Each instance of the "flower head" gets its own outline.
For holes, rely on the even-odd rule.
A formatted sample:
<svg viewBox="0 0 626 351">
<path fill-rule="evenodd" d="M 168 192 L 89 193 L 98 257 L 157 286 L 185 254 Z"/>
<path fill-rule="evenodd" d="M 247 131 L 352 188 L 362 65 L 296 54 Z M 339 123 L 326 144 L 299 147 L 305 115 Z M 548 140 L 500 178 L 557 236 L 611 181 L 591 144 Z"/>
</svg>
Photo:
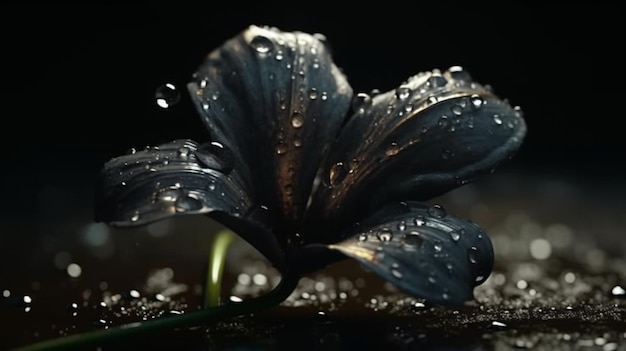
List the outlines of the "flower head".
<svg viewBox="0 0 626 351">
<path fill-rule="evenodd" d="M 518 149 L 527 129 L 519 111 L 476 82 L 461 67 L 418 73 L 390 92 L 354 95 L 347 79 L 333 63 L 322 36 L 298 32 L 283 32 L 275 28 L 251 26 L 209 54 L 188 85 L 192 99 L 209 133 L 206 143 L 178 140 L 109 160 L 102 170 L 95 218 L 121 227 L 141 225 L 176 215 L 206 214 L 232 229 L 264 254 L 282 272 L 306 273 L 348 256 L 410 294 L 441 304 L 460 304 L 473 298 L 473 288 L 487 278 L 493 266 L 493 250 L 489 239 L 479 225 L 447 214 L 441 206 L 420 203 L 457 187 L 492 169 Z"/>
</svg>

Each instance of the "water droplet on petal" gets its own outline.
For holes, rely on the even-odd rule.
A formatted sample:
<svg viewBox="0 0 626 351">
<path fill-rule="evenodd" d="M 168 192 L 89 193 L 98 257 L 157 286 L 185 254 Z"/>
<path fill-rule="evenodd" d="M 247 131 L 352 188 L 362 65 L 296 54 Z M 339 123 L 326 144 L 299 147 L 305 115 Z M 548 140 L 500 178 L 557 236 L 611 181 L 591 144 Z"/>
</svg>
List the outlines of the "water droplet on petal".
<svg viewBox="0 0 626 351">
<path fill-rule="evenodd" d="M 414 220 L 415 225 L 417 226 L 421 226 L 425 224 L 425 219 L 420 215 L 421 216 L 417 216 Z"/>
<path fill-rule="evenodd" d="M 442 87 L 446 85 L 447 84 L 447 80 L 440 74 L 433 74 L 428 80 L 429 83 L 431 87 L 436 88 Z"/>
<path fill-rule="evenodd" d="M 396 89 L 396 98 L 400 100 L 404 100 L 407 99 L 410 95 L 412 91 L 411 90 L 409 87 L 401 86 Z"/>
<path fill-rule="evenodd" d="M 176 199 L 174 204 L 176 212 L 185 212 L 189 211 L 198 210 L 202 208 L 202 203 L 197 199 L 191 196 L 185 195 L 186 196 L 181 196 Z"/>
<path fill-rule="evenodd" d="M 319 95 L 317 89 L 313 88 L 311 88 L 308 93 L 309 98 L 312 100 L 316 100 L 317 99 Z"/>
<path fill-rule="evenodd" d="M 476 264 L 478 261 L 477 257 L 478 255 L 478 251 L 476 247 L 470 247 L 472 248 L 468 249 L 468 259 L 472 264 Z"/>
<path fill-rule="evenodd" d="M 494 122 L 498 125 L 501 125 L 503 123 L 502 120 L 498 114 L 494 114 L 493 118 Z"/>
<path fill-rule="evenodd" d="M 293 145 L 297 148 L 301 147 L 303 142 L 301 138 L 299 137 L 295 137 L 293 141 Z"/>
<path fill-rule="evenodd" d="M 388 149 L 384 152 L 388 156 L 394 156 L 398 154 L 401 150 L 397 143 L 393 142 L 392 142 Z"/>
<path fill-rule="evenodd" d="M 368 235 L 364 233 L 361 233 L 358 237 L 358 241 L 362 242 L 367 241 L 368 237 Z"/>
<path fill-rule="evenodd" d="M 282 143 L 278 143 L 276 147 L 276 152 L 278 155 L 282 155 L 286 153 L 287 151 L 287 147 L 284 143 L 280 142 Z"/>
<path fill-rule="evenodd" d="M 409 233 L 404 235 L 403 238 L 403 243 L 408 246 L 421 247 L 424 241 L 424 239 L 420 233 L 416 231 L 412 231 Z"/>
<path fill-rule="evenodd" d="M 367 108 L 372 105 L 372 99 L 370 95 L 366 93 L 359 93 L 353 98 L 352 103 L 352 107 L 353 111 L 360 114 L 364 113 Z"/>
<path fill-rule="evenodd" d="M 430 216 L 436 218 L 444 218 L 447 214 L 445 210 L 441 205 L 437 204 L 436 204 L 432 206 L 427 211 Z"/>
<path fill-rule="evenodd" d="M 291 122 L 292 127 L 297 129 L 302 127 L 304 123 L 304 117 L 301 113 L 297 112 L 292 113 Z"/>
<path fill-rule="evenodd" d="M 138 211 L 137 211 L 131 216 L 130 220 L 133 222 L 134 222 L 138 221 L 140 219 L 140 215 Z"/>
<path fill-rule="evenodd" d="M 179 148 L 177 152 L 178 157 L 182 158 L 183 159 L 187 159 L 191 150 L 188 147 L 184 146 L 180 148 Z"/>
<path fill-rule="evenodd" d="M 471 103 L 472 105 L 475 109 L 479 109 L 483 104 L 484 101 L 483 100 L 478 94 L 473 94 L 470 98 Z"/>
<path fill-rule="evenodd" d="M 396 268 L 392 268 L 391 271 L 391 273 L 395 278 L 400 279 L 403 277 L 402 273 L 397 269 Z"/>
<path fill-rule="evenodd" d="M 343 162 L 336 162 L 331 168 L 329 174 L 329 184 L 331 185 L 335 185 L 341 182 L 346 176 L 348 172 Z"/>
<path fill-rule="evenodd" d="M 180 94 L 176 88 L 172 83 L 166 83 L 166 84 L 159 86 L 155 92 L 155 96 L 156 104 L 160 107 L 165 109 L 169 108 L 174 105 L 180 101 Z"/>
<path fill-rule="evenodd" d="M 266 54 L 272 50 L 274 45 L 270 39 L 266 37 L 258 35 L 253 38 L 250 43 L 251 47 L 258 53 L 262 54 Z"/>
<path fill-rule="evenodd" d="M 194 153 L 200 164 L 217 171 L 224 173 L 230 172 L 233 168 L 233 158 L 230 150 L 218 142 L 211 142 L 200 145 Z"/>
<path fill-rule="evenodd" d="M 463 109 L 460 105 L 456 104 L 451 107 L 451 112 L 455 115 L 459 116 L 462 115 L 463 111 Z"/>
<path fill-rule="evenodd" d="M 454 242 L 458 242 L 460 238 L 461 235 L 460 234 L 458 231 L 451 231 L 449 234 L 451 238 Z"/>
<path fill-rule="evenodd" d="M 406 229 L 406 223 L 403 221 L 401 221 L 397 226 L 398 230 L 403 231 Z"/>
<path fill-rule="evenodd" d="M 391 240 L 393 237 L 392 231 L 390 229 L 386 228 L 381 228 L 376 234 L 377 238 L 382 242 L 386 242 L 391 241 Z"/>
<path fill-rule="evenodd" d="M 449 124 L 449 120 L 448 120 L 447 116 L 443 115 L 445 116 L 441 116 L 438 122 L 438 126 L 442 128 L 446 128 Z"/>
<path fill-rule="evenodd" d="M 453 66 L 448 69 L 449 74 L 452 78 L 456 80 L 469 82 L 472 80 L 470 74 L 466 71 L 460 66 Z"/>
</svg>

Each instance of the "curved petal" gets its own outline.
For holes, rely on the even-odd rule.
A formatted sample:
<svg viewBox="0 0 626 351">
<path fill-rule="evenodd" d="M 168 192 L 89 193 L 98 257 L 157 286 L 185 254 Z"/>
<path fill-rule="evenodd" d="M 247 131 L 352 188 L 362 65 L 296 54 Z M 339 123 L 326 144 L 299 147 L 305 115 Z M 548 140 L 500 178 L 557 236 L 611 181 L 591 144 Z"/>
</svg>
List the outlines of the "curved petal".
<svg viewBox="0 0 626 351">
<path fill-rule="evenodd" d="M 230 227 L 256 247 L 269 259 L 280 266 L 282 255 L 275 237 L 264 230 L 263 208 L 250 196 L 237 170 L 233 168 L 233 154 L 225 147 L 216 141 L 199 145 L 192 140 L 177 140 L 140 151 L 131 150 L 129 154 L 115 158 L 107 162 L 102 169 L 96 190 L 95 219 L 120 227 L 138 226 L 176 215 L 207 214 L 220 218 L 222 224 Z"/>
<path fill-rule="evenodd" d="M 478 175 L 491 170 L 501 161 L 511 156 L 519 147 L 527 130 L 520 111 L 494 95 L 491 91 L 472 81 L 466 71 L 459 67 L 453 67 L 442 75 L 439 71 L 421 73 L 412 77 L 396 90 L 371 97 L 359 94 L 361 104 L 342 130 L 330 152 L 323 171 L 322 184 L 315 195 L 312 207 L 313 219 L 318 221 L 319 215 L 331 222 L 342 220 L 349 223 L 391 201 L 414 200 L 423 201 L 446 192 L 471 180 Z"/>
<path fill-rule="evenodd" d="M 466 220 L 447 215 L 442 207 L 410 202 L 385 208 L 351 231 L 351 237 L 329 247 L 357 260 L 364 266 L 407 293 L 436 304 L 459 305 L 473 299 L 473 288 L 486 280 L 492 270 L 494 257 L 492 245 L 488 237 L 479 226 Z"/>
<path fill-rule="evenodd" d="M 188 85 L 195 104 L 215 140 L 221 142 L 242 157 L 234 162 L 244 164 L 255 172 L 246 181 L 253 185 L 253 193 L 268 206 L 274 223 L 284 225 L 289 228 L 275 228 L 276 232 L 294 230 L 293 226 L 300 218 L 307 204 L 314 178 L 331 139 L 335 137 L 349 107 L 352 91 L 344 76 L 334 64 L 324 45 L 316 36 L 298 32 L 282 32 L 275 28 L 251 26 L 210 54 L 194 76 L 194 81 Z"/>
</svg>

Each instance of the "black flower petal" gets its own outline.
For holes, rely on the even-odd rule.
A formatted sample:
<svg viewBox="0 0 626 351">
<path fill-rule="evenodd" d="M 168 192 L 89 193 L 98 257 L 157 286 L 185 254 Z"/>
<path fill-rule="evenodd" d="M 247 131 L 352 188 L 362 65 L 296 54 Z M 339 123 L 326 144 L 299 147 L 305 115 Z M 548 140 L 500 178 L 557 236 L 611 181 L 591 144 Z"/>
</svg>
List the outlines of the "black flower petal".
<svg viewBox="0 0 626 351">
<path fill-rule="evenodd" d="M 322 183 L 312 204 L 312 219 L 318 222 L 320 217 L 332 226 L 349 223 L 391 201 L 417 200 L 423 201 L 451 190 L 494 168 L 499 163 L 512 155 L 519 147 L 526 130 L 520 111 L 495 96 L 491 91 L 472 81 L 467 73 L 457 66 L 442 74 L 437 71 L 422 73 L 412 77 L 397 89 L 371 98 L 361 95 L 361 104 L 357 106 L 355 113 L 342 129 L 330 152 L 322 173 Z"/>
<path fill-rule="evenodd" d="M 254 197 L 269 208 L 274 218 L 273 223 L 278 226 L 299 220 L 305 210 L 314 179 L 322 159 L 342 123 L 349 108 L 352 91 L 344 76 L 334 64 L 324 45 L 315 36 L 299 32 L 282 32 L 275 29 L 252 26 L 210 54 L 194 76 L 194 81 L 188 86 L 196 106 L 213 139 L 230 148 L 241 157 L 234 161 L 242 168 L 251 169 L 250 173 L 245 175 L 245 182 L 251 184 Z"/>
<path fill-rule="evenodd" d="M 125 227 L 142 225 L 176 215 L 208 214 L 220 219 L 221 223 L 237 231 L 247 240 L 280 267 L 282 260 L 282 253 L 275 236 L 269 233 L 262 225 L 265 221 L 262 208 L 252 199 L 241 178 L 237 169 L 233 168 L 234 153 L 215 141 L 200 145 L 190 140 L 178 140 L 140 151 L 132 151 L 126 155 L 115 158 L 106 163 L 101 173 L 96 192 L 96 221 L 104 221 L 116 226 Z"/>
<path fill-rule="evenodd" d="M 432 303 L 447 305 L 459 305 L 473 298 L 473 288 L 484 281 L 490 273 L 493 265 L 493 250 L 490 240 L 479 226 L 466 220 L 447 215 L 442 207 L 411 202 L 389 206 L 373 215 L 351 232 L 351 237 L 330 247 L 358 260 L 365 267 L 395 285 L 406 293 L 423 298 Z"/>
</svg>

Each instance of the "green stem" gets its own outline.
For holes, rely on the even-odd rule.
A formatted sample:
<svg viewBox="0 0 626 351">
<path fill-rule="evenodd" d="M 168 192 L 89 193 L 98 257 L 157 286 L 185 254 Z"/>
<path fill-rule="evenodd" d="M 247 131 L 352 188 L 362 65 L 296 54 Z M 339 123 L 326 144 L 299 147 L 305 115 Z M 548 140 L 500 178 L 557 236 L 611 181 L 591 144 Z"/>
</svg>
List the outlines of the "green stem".
<svg viewBox="0 0 626 351">
<path fill-rule="evenodd" d="M 225 229 L 217 233 L 210 251 L 208 264 L 206 284 L 204 294 L 204 306 L 205 308 L 218 306 L 220 303 L 222 280 L 228 250 L 236 235 L 229 230 Z"/>
<path fill-rule="evenodd" d="M 161 331 L 213 322 L 240 315 L 254 313 L 278 305 L 290 295 L 298 284 L 299 276 L 284 275 L 280 283 L 276 288 L 266 295 L 239 303 L 228 304 L 197 311 L 190 312 L 180 315 L 160 318 L 146 322 L 131 323 L 106 330 L 100 330 L 43 341 L 15 349 L 14 351 L 59 350 L 68 350 L 72 349 L 98 346 L 106 342 L 117 341 L 130 337 Z"/>
</svg>

